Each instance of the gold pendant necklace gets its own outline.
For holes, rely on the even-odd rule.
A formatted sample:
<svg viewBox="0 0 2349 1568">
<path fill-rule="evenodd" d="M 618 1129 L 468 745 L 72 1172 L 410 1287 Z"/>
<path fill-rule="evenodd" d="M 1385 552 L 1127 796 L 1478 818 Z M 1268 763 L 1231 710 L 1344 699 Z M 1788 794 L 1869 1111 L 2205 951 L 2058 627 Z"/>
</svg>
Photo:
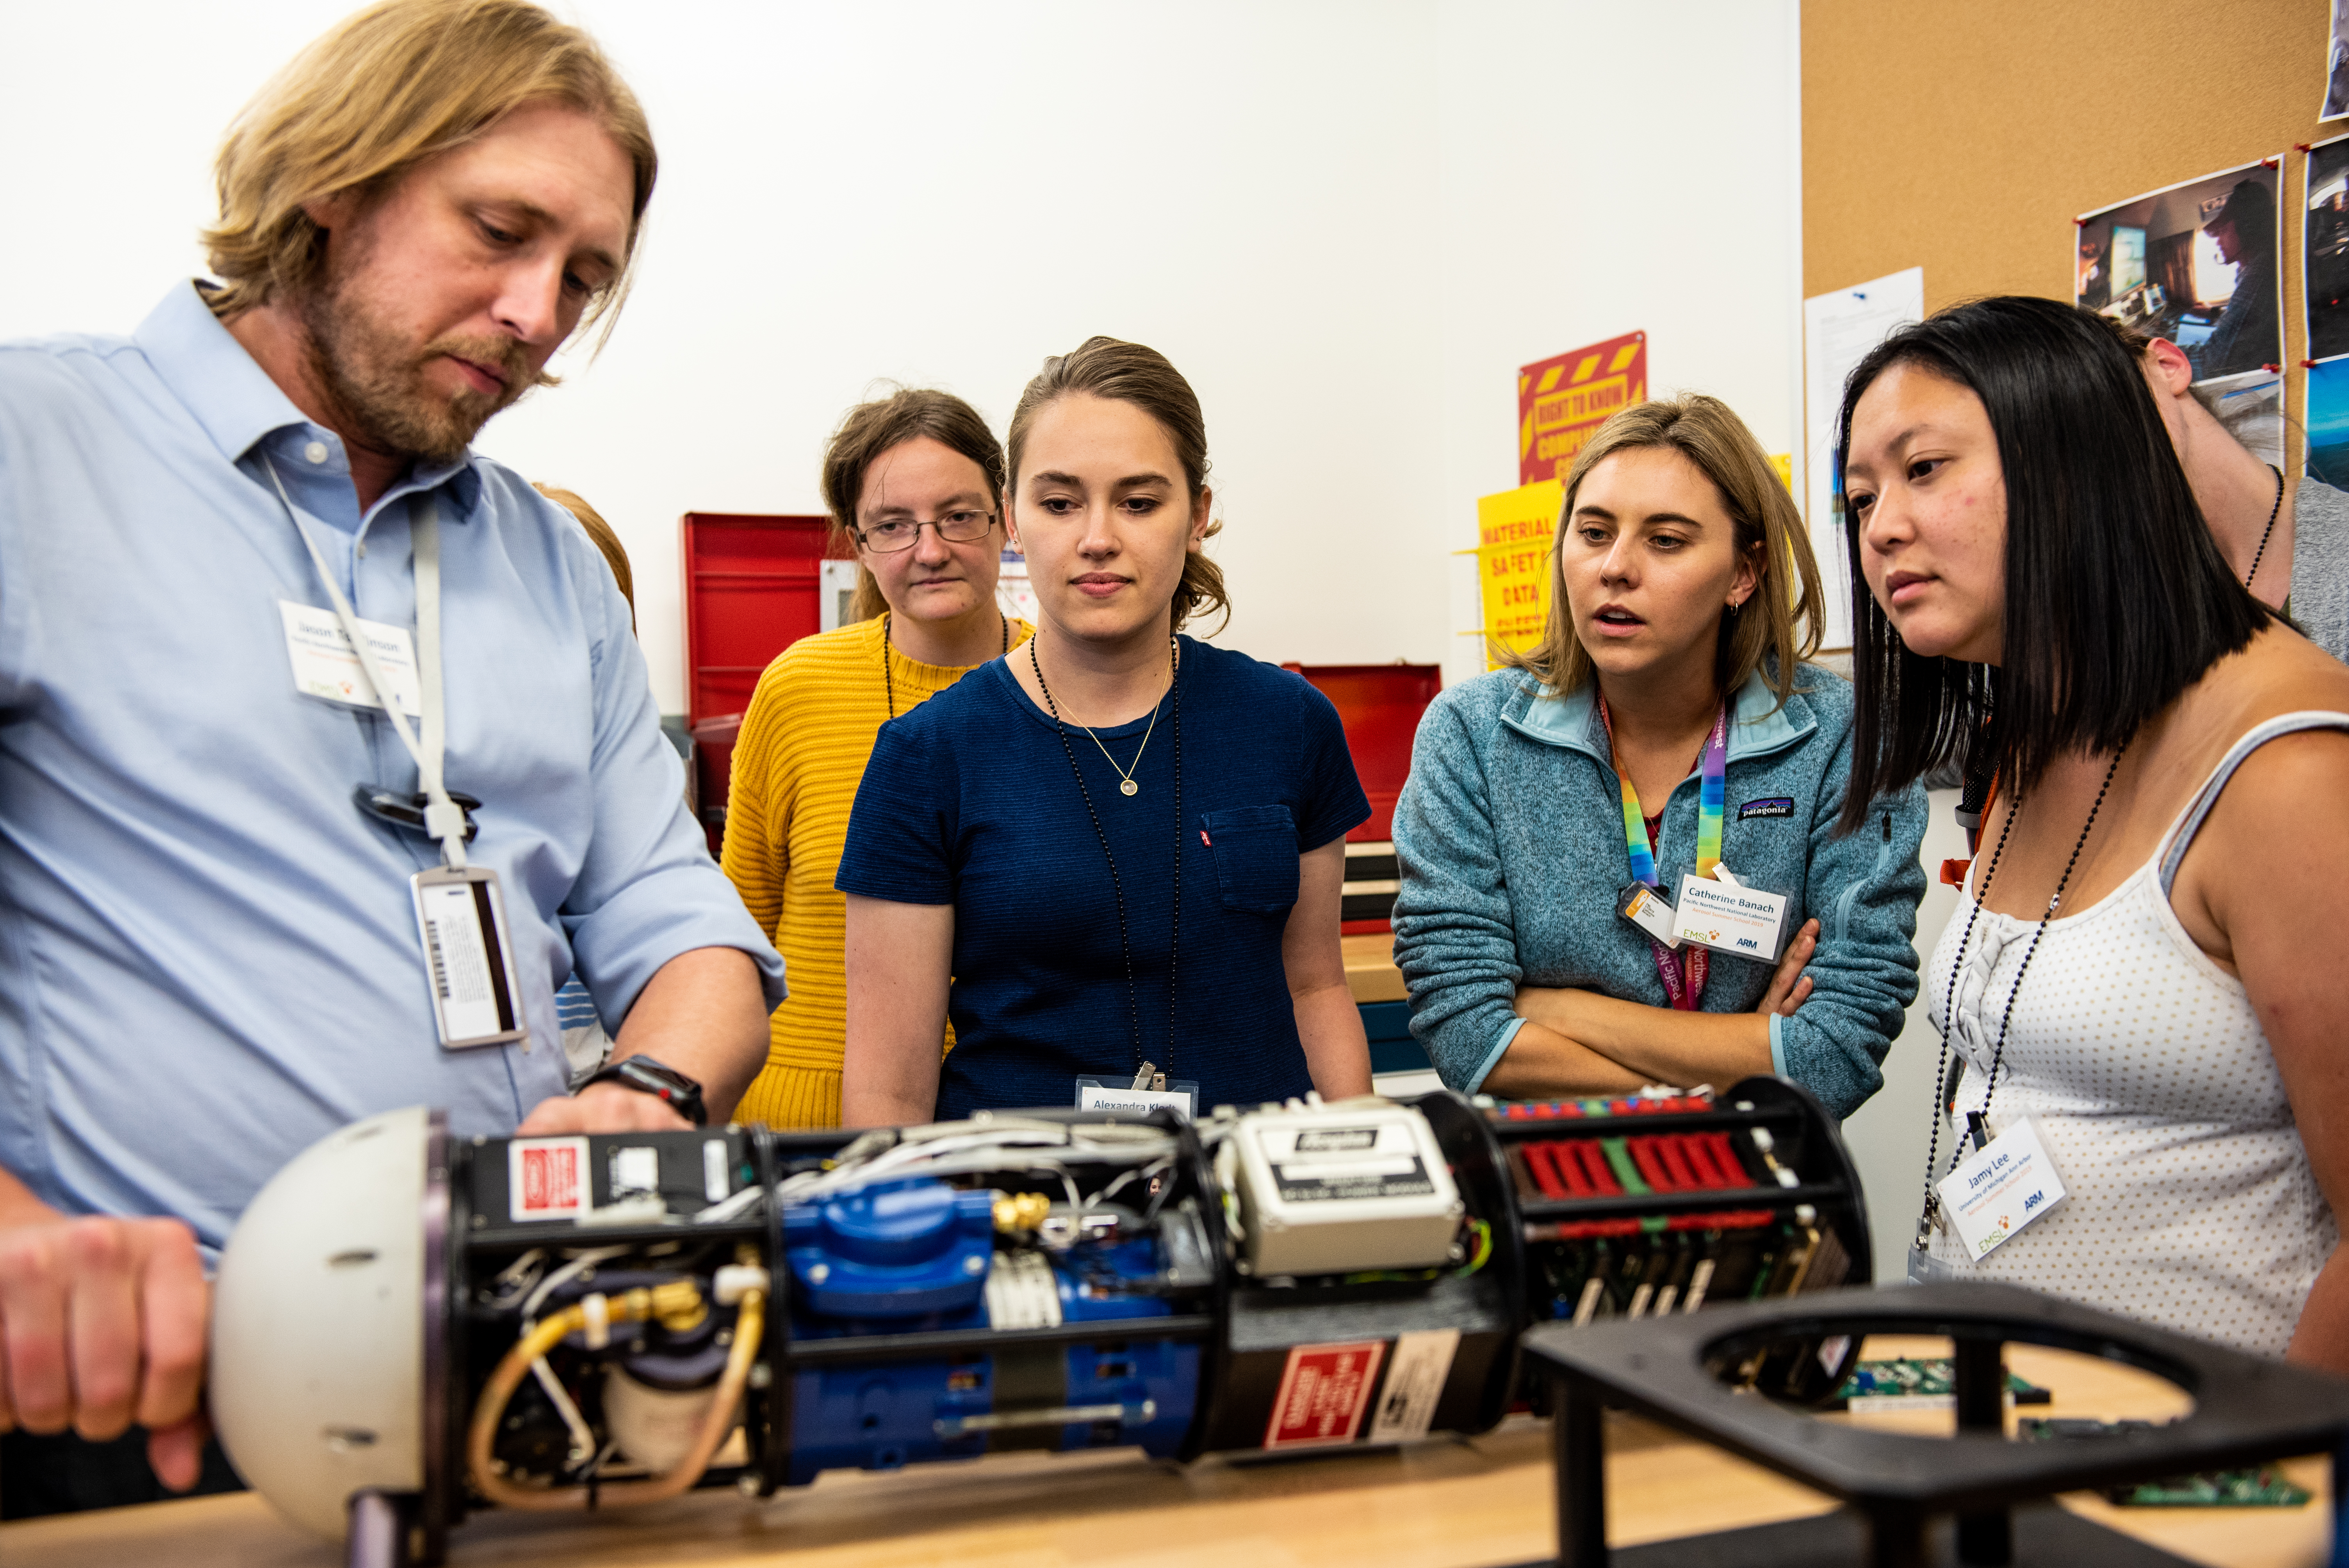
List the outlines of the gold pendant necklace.
<svg viewBox="0 0 2349 1568">
<path fill-rule="evenodd" d="M 1119 792 L 1130 798 L 1138 794 L 1139 787 L 1134 777 L 1154 728 L 1156 717 L 1165 704 L 1163 693 L 1159 703 L 1154 707 L 1150 723 L 1132 765 L 1122 768 L 1092 727 L 1080 724 L 1120 778 Z M 1042 675 L 1035 645 L 1040 639 L 1030 638 L 1030 664 L 1049 707 L 1057 715 L 1057 707 Z M 1179 648 L 1170 634 L 1170 670 L 1169 691 L 1173 690 L 1174 674 L 1179 660 Z"/>
</svg>

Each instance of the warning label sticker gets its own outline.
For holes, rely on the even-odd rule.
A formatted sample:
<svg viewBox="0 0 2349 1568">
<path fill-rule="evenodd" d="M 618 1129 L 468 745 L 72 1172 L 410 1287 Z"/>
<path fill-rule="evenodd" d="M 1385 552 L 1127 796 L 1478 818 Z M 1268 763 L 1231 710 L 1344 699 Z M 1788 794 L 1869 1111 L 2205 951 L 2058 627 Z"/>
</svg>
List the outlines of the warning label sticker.
<svg viewBox="0 0 2349 1568">
<path fill-rule="evenodd" d="M 589 1176 L 589 1141 L 585 1136 L 513 1140 L 509 1146 L 509 1182 L 511 1220 L 517 1222 L 575 1219 L 585 1215 L 594 1208 Z"/>
<path fill-rule="evenodd" d="M 1262 1447 L 1268 1449 L 1352 1442 L 1360 1429 L 1386 1347 L 1383 1340 L 1300 1346 L 1290 1349 Z"/>
</svg>

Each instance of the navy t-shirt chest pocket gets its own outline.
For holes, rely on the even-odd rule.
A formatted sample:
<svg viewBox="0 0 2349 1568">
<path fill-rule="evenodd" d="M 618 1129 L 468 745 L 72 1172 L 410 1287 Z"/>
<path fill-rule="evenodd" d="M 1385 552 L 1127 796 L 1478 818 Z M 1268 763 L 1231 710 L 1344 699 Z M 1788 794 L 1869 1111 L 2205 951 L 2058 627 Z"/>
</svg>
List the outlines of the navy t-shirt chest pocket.
<svg viewBox="0 0 2349 1568">
<path fill-rule="evenodd" d="M 1199 818 L 1202 839 L 1212 854 L 1221 902 L 1226 908 L 1266 914 L 1284 913 L 1296 903 L 1299 888 L 1299 848 L 1295 819 L 1288 805 L 1277 804 L 1205 813 Z"/>
</svg>

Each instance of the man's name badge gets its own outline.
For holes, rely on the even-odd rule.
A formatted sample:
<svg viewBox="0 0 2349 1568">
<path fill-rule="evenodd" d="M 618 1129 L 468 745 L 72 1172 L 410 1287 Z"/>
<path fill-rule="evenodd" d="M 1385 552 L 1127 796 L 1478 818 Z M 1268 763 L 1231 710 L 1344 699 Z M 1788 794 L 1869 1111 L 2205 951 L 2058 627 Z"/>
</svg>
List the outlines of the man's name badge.
<svg viewBox="0 0 2349 1568">
<path fill-rule="evenodd" d="M 1970 1259 L 1979 1260 L 2061 1203 L 2066 1195 L 2064 1188 L 2039 1137 L 2033 1119 L 2025 1116 L 1968 1158 L 1937 1185 L 1941 1216 L 1951 1224 Z"/>
<path fill-rule="evenodd" d="M 384 705 L 336 614 L 281 599 L 280 607 L 295 689 L 302 694 L 361 707 L 381 708 Z M 401 712 L 413 718 L 422 715 L 415 656 L 408 630 L 386 624 L 359 620 L 358 624 Z"/>
<path fill-rule="evenodd" d="M 528 1032 L 510 945 L 501 888 L 494 870 L 472 865 L 463 869 L 434 868 L 415 874 L 412 888 L 441 1046 L 451 1050 L 520 1042 L 528 1049 Z"/>
<path fill-rule="evenodd" d="M 1173 1108 L 1188 1119 L 1195 1119 L 1198 1087 L 1194 1081 L 1175 1080 L 1165 1089 L 1130 1087 L 1127 1082 L 1107 1078 L 1080 1077 L 1076 1079 L 1075 1104 L 1079 1109 L 1136 1112 L 1145 1113 L 1158 1108 Z"/>
<path fill-rule="evenodd" d="M 1726 881 L 1698 877 L 1692 872 L 1682 876 L 1671 933 L 1677 940 L 1737 956 L 1775 963 L 1783 948 L 1788 896 Z"/>
<path fill-rule="evenodd" d="M 1681 940 L 1673 932 L 1675 911 L 1659 892 L 1635 881 L 1627 885 L 1619 896 L 1618 913 L 1667 948 L 1677 949 Z"/>
</svg>

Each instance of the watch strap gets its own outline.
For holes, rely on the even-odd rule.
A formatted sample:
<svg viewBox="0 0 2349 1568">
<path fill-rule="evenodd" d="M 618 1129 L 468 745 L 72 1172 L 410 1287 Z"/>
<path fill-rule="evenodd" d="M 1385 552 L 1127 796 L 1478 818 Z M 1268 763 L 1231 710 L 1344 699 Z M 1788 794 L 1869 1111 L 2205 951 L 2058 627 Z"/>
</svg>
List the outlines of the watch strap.
<svg viewBox="0 0 2349 1568">
<path fill-rule="evenodd" d="M 700 1084 L 691 1077 L 660 1061 L 640 1054 L 614 1060 L 591 1075 L 580 1088 L 608 1081 L 660 1099 L 697 1127 L 707 1126 L 707 1110 Z"/>
</svg>

